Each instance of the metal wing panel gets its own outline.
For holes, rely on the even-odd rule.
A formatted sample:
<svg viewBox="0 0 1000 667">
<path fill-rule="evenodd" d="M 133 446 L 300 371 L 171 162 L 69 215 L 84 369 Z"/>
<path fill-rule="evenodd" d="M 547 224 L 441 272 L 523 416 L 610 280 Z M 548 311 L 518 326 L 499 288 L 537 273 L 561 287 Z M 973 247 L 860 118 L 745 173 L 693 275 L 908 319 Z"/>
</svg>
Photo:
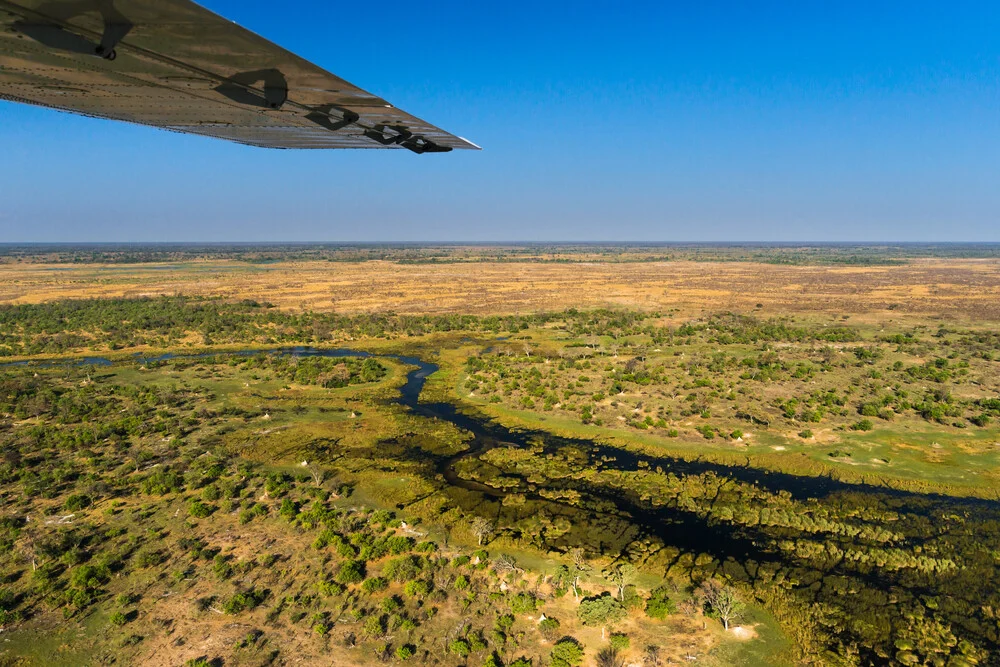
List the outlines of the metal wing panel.
<svg viewBox="0 0 1000 667">
<path fill-rule="evenodd" d="M 478 147 L 391 106 L 387 102 L 187 0 L 0 0 L 0 96 L 82 114 L 155 126 L 259 146 L 279 148 L 407 148 L 419 153 Z"/>
</svg>

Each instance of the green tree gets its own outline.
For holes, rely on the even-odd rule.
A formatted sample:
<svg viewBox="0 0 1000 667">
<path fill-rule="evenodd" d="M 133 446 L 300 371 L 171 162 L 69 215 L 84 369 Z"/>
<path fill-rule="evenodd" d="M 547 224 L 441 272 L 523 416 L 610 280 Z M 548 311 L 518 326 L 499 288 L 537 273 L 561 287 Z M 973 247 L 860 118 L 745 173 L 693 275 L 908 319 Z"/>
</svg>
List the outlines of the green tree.
<svg viewBox="0 0 1000 667">
<path fill-rule="evenodd" d="M 575 667 L 581 663 L 583 658 L 584 652 L 580 643 L 574 637 L 564 637 L 555 644 L 550 654 L 550 667 Z"/>
<path fill-rule="evenodd" d="M 653 591 L 646 603 L 645 612 L 650 618 L 663 619 L 677 611 L 676 605 L 670 597 L 668 590 L 664 587 L 659 587 Z"/>
<path fill-rule="evenodd" d="M 584 625 L 595 626 L 604 626 L 616 623 L 626 617 L 626 610 L 619 600 L 607 593 L 588 598 L 581 601 L 577 611 L 579 619 Z"/>
<path fill-rule="evenodd" d="M 710 579 L 703 582 L 696 590 L 696 596 L 715 613 L 724 624 L 724 628 L 728 630 L 731 622 L 738 618 L 744 609 L 745 605 L 733 587 L 716 579 Z"/>
<path fill-rule="evenodd" d="M 364 580 L 365 570 L 365 565 L 364 561 L 356 560 L 350 560 L 343 563 L 336 575 L 335 579 L 338 583 L 345 584 L 350 584 L 359 583 Z"/>
<path fill-rule="evenodd" d="M 622 562 L 613 565 L 604 571 L 605 577 L 617 586 L 618 592 L 619 600 L 624 601 L 624 594 L 625 588 L 634 582 L 637 572 L 635 566 L 628 562 Z"/>
</svg>

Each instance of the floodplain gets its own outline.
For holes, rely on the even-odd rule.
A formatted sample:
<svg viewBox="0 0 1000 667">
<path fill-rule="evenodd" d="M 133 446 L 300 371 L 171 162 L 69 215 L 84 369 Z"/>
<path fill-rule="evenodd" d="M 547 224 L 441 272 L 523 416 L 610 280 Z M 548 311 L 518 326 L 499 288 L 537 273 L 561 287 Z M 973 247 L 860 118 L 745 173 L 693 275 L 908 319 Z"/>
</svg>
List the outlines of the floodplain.
<svg viewBox="0 0 1000 667">
<path fill-rule="evenodd" d="M 494 255 L 458 248 L 443 257 L 273 258 L 157 255 L 127 263 L 19 255 L 0 264 L 0 349 L 3 541 L 0 660 L 13 663 L 273 664 L 331 659 L 335 664 L 547 665 L 616 664 L 997 664 L 1000 598 L 1000 428 L 1000 262 L 991 257 L 905 256 L 870 249 L 808 253 L 779 249 L 762 258 L 725 249 L 604 251 L 565 249 Z"/>
</svg>

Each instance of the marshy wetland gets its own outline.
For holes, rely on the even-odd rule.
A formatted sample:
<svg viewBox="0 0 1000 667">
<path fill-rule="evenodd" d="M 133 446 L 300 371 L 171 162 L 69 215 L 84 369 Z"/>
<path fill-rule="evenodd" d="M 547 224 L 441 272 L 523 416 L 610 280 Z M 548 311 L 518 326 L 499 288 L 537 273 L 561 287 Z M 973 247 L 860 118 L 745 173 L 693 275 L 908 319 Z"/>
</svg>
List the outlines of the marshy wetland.
<svg viewBox="0 0 1000 667">
<path fill-rule="evenodd" d="M 608 645 L 631 663 L 997 665 L 1000 640 L 1000 339 L 991 320 L 970 315 L 946 320 L 895 308 L 880 314 L 769 312 L 770 306 L 692 313 L 679 308 L 608 308 L 497 315 L 345 313 L 278 307 L 253 299 L 170 297 L 57 301 L 0 307 L 0 405 L 3 659 L 9 664 L 151 663 L 279 664 L 292 658 L 360 664 L 407 661 L 474 667 L 589 664 Z M 718 586 L 739 601 L 732 615 Z"/>
</svg>

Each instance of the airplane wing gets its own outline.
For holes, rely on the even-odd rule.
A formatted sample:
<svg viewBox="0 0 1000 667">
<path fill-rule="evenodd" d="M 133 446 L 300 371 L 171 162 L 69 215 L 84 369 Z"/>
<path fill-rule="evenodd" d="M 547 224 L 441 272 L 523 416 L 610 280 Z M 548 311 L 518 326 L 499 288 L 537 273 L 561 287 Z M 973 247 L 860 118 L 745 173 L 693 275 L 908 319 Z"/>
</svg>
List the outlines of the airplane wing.
<svg viewBox="0 0 1000 667">
<path fill-rule="evenodd" d="M 479 148 L 472 143 L 407 114 L 396 107 L 188 0 L 0 0 L 0 99 L 44 106 L 89 116 L 132 122 L 268 148 L 404 148 L 420 153 Z"/>
</svg>

